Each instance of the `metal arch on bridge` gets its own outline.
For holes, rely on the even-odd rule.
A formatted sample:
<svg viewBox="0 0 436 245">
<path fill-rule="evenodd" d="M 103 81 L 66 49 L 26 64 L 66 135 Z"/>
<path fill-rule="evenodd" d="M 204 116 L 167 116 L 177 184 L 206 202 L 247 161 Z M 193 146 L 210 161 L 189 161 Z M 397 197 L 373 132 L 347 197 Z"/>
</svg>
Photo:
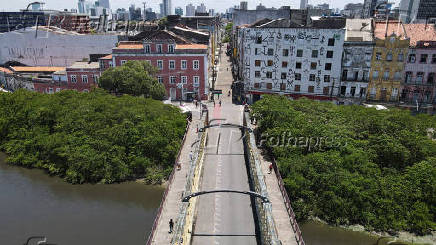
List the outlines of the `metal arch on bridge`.
<svg viewBox="0 0 436 245">
<path fill-rule="evenodd" d="M 202 191 L 193 193 L 184 197 L 183 196 L 182 202 L 189 202 L 189 200 L 193 197 L 195 197 L 201 195 L 213 193 L 236 193 L 248 195 L 256 197 L 261 199 L 263 203 L 270 203 L 269 198 L 258 193 L 250 191 L 246 191 L 228 190 L 212 190 L 210 191 Z"/>
<path fill-rule="evenodd" d="M 198 130 L 201 132 L 203 132 L 206 128 L 219 127 L 230 127 L 228 128 L 232 127 L 236 128 L 245 129 L 249 131 L 250 132 L 252 132 L 252 129 L 248 127 L 236 124 L 229 123 L 226 123 L 222 124 L 215 124 L 206 126 Z"/>
</svg>

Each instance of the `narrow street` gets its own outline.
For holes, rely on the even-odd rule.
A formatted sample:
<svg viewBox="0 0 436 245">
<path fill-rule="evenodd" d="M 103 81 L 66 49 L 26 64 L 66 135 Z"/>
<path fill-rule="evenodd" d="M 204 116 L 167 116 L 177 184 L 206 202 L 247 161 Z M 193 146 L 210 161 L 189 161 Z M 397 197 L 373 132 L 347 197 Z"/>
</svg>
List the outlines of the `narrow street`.
<svg viewBox="0 0 436 245">
<path fill-rule="evenodd" d="M 256 244 L 256 239 L 254 219 L 249 196 L 231 193 L 217 193 L 199 196 L 199 203 L 197 207 L 196 219 L 193 237 L 193 244 Z M 249 186 L 240 129 L 236 128 L 210 128 L 206 154 L 204 164 L 204 170 L 200 190 L 206 191 L 211 190 L 224 189 L 245 191 L 249 191 Z M 224 94 L 220 96 L 223 105 L 219 107 L 219 100 L 215 97 L 216 105 L 209 103 L 210 120 L 217 119 L 225 119 L 225 121 L 213 121 L 212 124 L 223 122 L 242 125 L 242 115 L 243 107 L 239 105 L 232 105 L 231 96 L 227 95 L 232 82 L 232 78 L 230 64 L 227 60 L 227 56 L 222 54 L 220 67 L 218 73 L 216 87 L 217 90 L 222 90 Z"/>
</svg>

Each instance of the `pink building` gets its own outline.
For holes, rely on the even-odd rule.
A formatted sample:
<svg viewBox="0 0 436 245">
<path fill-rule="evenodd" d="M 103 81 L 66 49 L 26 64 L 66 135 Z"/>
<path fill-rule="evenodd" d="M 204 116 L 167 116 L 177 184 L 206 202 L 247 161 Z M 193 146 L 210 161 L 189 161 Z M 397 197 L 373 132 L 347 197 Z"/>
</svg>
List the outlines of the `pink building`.
<svg viewBox="0 0 436 245">
<path fill-rule="evenodd" d="M 202 99 L 207 99 L 209 86 L 208 81 L 208 45 L 194 44 L 179 36 L 167 30 L 162 30 L 154 33 L 150 36 L 141 41 L 121 41 L 112 51 L 112 56 L 110 61 L 110 56 L 104 57 L 100 59 L 101 70 L 105 70 L 112 65 L 115 67 L 120 66 L 131 60 L 145 60 L 158 69 L 157 80 L 165 85 L 167 92 L 167 96 L 172 99 L 182 99 L 184 100 L 197 98 Z"/>
<path fill-rule="evenodd" d="M 408 57 L 405 65 L 403 87 L 400 100 L 409 106 L 414 107 L 418 104 L 420 108 L 424 110 L 432 108 L 436 103 L 436 30 L 434 25 L 418 24 L 409 24 L 404 27 L 409 38 L 410 36 L 410 45 Z"/>
</svg>

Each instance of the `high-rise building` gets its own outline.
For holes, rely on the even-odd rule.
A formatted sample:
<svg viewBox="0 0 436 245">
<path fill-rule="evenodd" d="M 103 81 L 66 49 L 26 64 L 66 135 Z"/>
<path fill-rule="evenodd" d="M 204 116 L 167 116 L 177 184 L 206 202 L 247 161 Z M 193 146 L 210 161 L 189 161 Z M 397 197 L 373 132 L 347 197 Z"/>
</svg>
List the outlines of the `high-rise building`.
<svg viewBox="0 0 436 245">
<path fill-rule="evenodd" d="M 240 9 L 243 10 L 248 10 L 248 2 L 246 1 L 241 1 L 240 4 Z"/>
<path fill-rule="evenodd" d="M 215 16 L 215 10 L 213 9 L 209 9 L 209 16 Z"/>
<path fill-rule="evenodd" d="M 400 19 L 405 23 L 424 23 L 429 18 L 436 18 L 436 0 L 402 0 L 400 4 Z"/>
<path fill-rule="evenodd" d="M 98 0 L 99 4 L 99 6 L 104 7 L 102 8 L 110 9 L 110 5 L 109 0 Z"/>
<path fill-rule="evenodd" d="M 306 9 L 308 4 L 308 0 L 301 0 L 300 3 L 300 9 Z"/>
<path fill-rule="evenodd" d="M 195 16 L 195 6 L 191 3 L 187 5 L 186 8 L 186 16 Z"/>
<path fill-rule="evenodd" d="M 175 10 L 175 14 L 178 15 L 183 16 L 183 9 L 180 7 L 176 7 Z"/>
<path fill-rule="evenodd" d="M 79 0 L 78 3 L 78 12 L 82 14 L 85 13 L 85 0 Z"/>
<path fill-rule="evenodd" d="M 206 7 L 203 2 L 202 4 L 201 2 L 201 5 L 197 6 L 196 11 L 196 13 L 207 13 Z"/>
<path fill-rule="evenodd" d="M 162 3 L 163 10 L 162 8 L 161 13 L 163 16 L 167 16 L 172 14 L 172 7 L 171 0 L 163 0 Z"/>
<path fill-rule="evenodd" d="M 385 0 L 364 0 L 363 14 L 363 18 L 370 18 L 374 17 L 377 7 L 381 5 L 381 4 L 385 4 L 389 1 Z"/>
</svg>

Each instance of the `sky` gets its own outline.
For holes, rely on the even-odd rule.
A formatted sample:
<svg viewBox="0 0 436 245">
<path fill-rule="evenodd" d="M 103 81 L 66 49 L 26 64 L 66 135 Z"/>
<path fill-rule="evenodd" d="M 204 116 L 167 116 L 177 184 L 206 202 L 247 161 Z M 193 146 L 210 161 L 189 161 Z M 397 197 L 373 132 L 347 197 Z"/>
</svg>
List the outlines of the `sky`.
<svg viewBox="0 0 436 245">
<path fill-rule="evenodd" d="M 191 3 L 194 5 L 199 5 L 203 2 L 208 9 L 211 8 L 215 9 L 215 12 L 225 12 L 225 10 L 235 5 L 239 5 L 240 1 L 230 0 L 221 0 L 217 1 L 213 0 L 172 0 L 173 13 L 175 7 L 181 7 L 185 10 L 185 6 Z M 111 8 L 113 11 L 119 8 L 128 8 L 131 4 L 135 4 L 135 6 L 143 8 L 143 2 L 146 2 L 146 6 L 152 8 L 157 12 L 159 12 L 159 4 L 162 0 L 110 0 Z M 291 6 L 291 8 L 299 8 L 300 0 L 271 0 L 267 1 L 263 0 L 246 0 L 248 3 L 248 9 L 254 9 L 260 3 L 267 7 Z M 77 0 L 38 0 L 45 2 L 45 9 L 54 9 L 58 10 L 69 9 L 77 9 Z M 23 9 L 27 7 L 28 3 L 36 1 L 37 0 L 0 0 L 0 11 L 18 11 L 19 9 Z M 309 4 L 316 5 L 322 3 L 329 3 L 331 8 L 337 8 L 342 9 L 346 3 L 363 3 L 364 0 L 309 0 Z M 400 0 L 392 0 L 392 2 L 399 3 Z"/>
</svg>

